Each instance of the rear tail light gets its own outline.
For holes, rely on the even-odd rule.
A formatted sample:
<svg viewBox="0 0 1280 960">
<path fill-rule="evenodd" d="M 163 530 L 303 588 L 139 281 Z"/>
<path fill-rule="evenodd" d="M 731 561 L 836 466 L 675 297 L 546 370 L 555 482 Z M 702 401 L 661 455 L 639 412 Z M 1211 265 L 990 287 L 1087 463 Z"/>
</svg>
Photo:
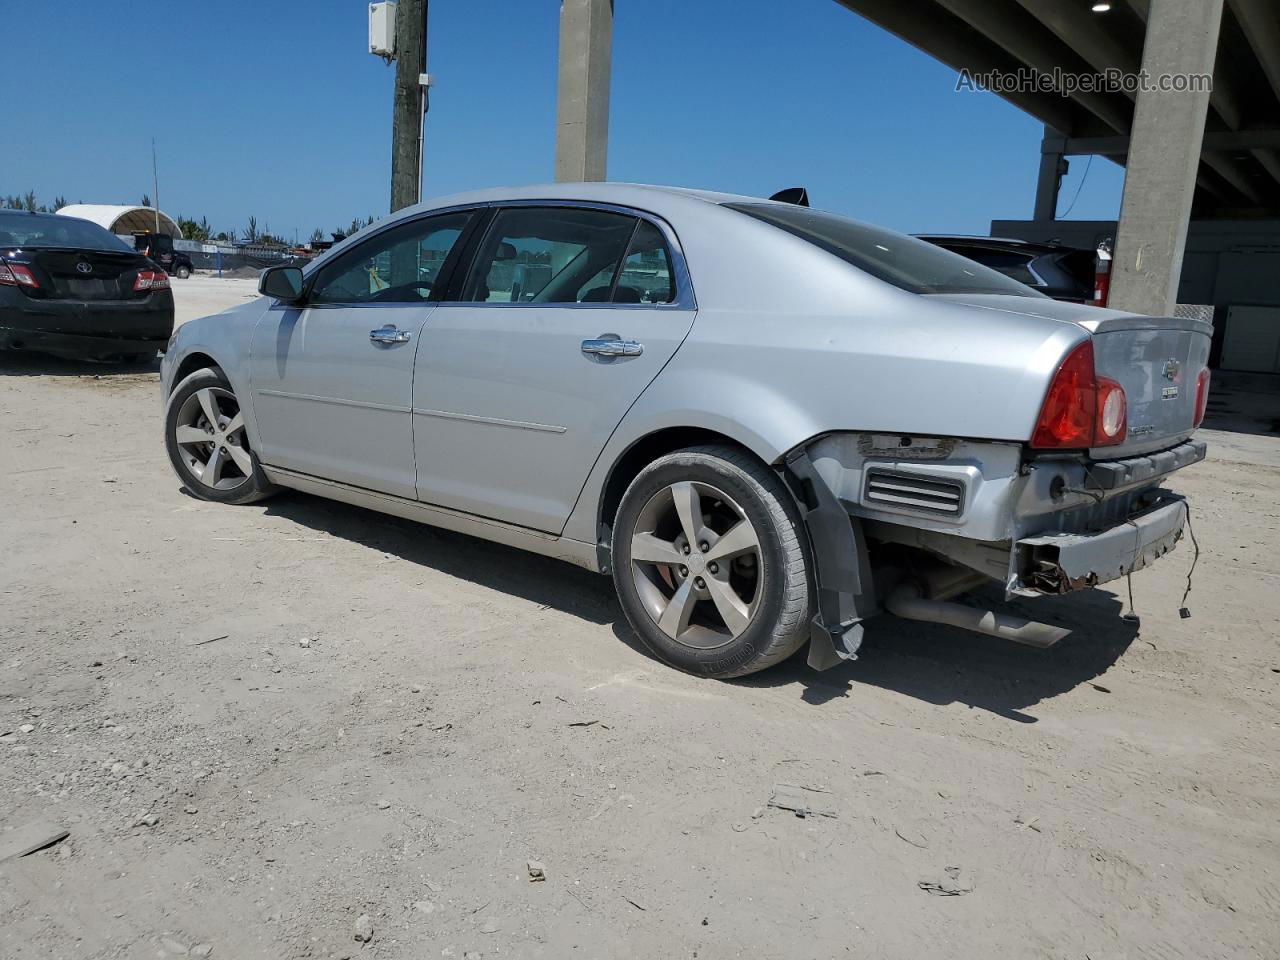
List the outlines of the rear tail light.
<svg viewBox="0 0 1280 960">
<path fill-rule="evenodd" d="M 140 271 L 136 277 L 133 286 L 135 292 L 150 290 L 166 289 L 170 287 L 170 281 L 168 275 L 163 271 Z"/>
<path fill-rule="evenodd" d="M 1200 372 L 1197 382 L 1195 417 L 1193 426 L 1199 427 L 1203 421 L 1207 411 L 1207 404 L 1210 382 L 1210 370 L 1206 368 Z"/>
<path fill-rule="evenodd" d="M 1092 304 L 1101 307 L 1106 307 L 1109 299 L 1110 275 L 1112 260 L 1099 258 L 1096 264 L 1094 294 Z"/>
<path fill-rule="evenodd" d="M 1124 441 L 1127 431 L 1127 411 L 1124 390 L 1116 381 L 1096 375 L 1092 340 L 1086 340 L 1075 348 L 1061 364 L 1047 392 L 1031 441 L 1031 447 L 1041 449 L 1080 449 L 1118 444 Z"/>
<path fill-rule="evenodd" d="M 0 261 L 0 285 L 14 285 L 23 286 L 33 289 L 39 289 L 40 285 L 28 267 L 15 263 Z"/>
<path fill-rule="evenodd" d="M 1120 384 L 1107 378 L 1097 377 L 1097 418 L 1095 426 L 1094 446 L 1118 444 L 1124 440 L 1127 432 L 1127 407 L 1125 393 Z"/>
</svg>

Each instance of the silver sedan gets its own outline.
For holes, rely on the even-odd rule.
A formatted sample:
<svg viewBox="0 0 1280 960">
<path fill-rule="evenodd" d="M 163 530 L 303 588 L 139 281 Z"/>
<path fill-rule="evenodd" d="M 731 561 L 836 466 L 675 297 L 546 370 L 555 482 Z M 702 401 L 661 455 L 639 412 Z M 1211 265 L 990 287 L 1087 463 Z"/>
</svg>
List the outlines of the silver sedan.
<svg viewBox="0 0 1280 960">
<path fill-rule="evenodd" d="M 1071 593 L 1126 575 L 1165 554 L 1183 534 L 1187 506 L 1162 481 L 1205 453 L 1192 436 L 1206 409 L 1209 328 L 1198 321 L 1138 316 L 1049 300 L 1014 280 L 922 241 L 806 207 L 739 196 L 624 184 L 565 184 L 469 193 L 409 208 L 362 230 L 303 268 L 282 265 L 263 272 L 259 300 L 180 326 L 162 363 L 166 443 L 177 477 L 198 498 L 242 505 L 290 488 L 510 544 L 612 575 L 624 616 L 653 653 L 682 670 L 728 678 L 766 668 L 808 644 L 810 664 L 821 669 L 854 657 L 867 619 L 889 612 L 1049 647 L 1068 631 L 953 599 L 992 580 L 1009 596 Z"/>
</svg>

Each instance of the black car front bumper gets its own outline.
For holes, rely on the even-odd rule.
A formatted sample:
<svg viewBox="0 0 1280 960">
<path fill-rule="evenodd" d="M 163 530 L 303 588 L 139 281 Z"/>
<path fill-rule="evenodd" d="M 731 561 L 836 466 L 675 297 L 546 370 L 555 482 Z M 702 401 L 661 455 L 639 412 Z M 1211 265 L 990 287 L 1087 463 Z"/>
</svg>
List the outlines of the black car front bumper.
<svg viewBox="0 0 1280 960">
<path fill-rule="evenodd" d="M 155 292 L 137 301 L 84 301 L 35 299 L 16 289 L 0 287 L 0 350 L 17 350 L 39 352 L 72 359 L 114 359 L 129 355 L 152 353 L 165 347 L 174 327 L 173 295 L 167 290 Z"/>
</svg>

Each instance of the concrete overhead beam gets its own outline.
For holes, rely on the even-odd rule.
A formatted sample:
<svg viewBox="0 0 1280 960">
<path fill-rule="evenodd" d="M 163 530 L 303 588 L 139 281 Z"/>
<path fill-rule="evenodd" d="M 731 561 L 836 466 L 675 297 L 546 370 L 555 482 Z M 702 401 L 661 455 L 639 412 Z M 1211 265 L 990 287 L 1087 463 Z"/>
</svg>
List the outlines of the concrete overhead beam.
<svg viewBox="0 0 1280 960">
<path fill-rule="evenodd" d="M 1099 73 L 1113 67 L 1131 73 L 1137 72 L 1139 65 L 1138 57 L 1122 45 L 1104 26 L 1105 16 L 1091 15 L 1086 3 L 1046 2 L 1042 0 L 1016 0 L 1024 8 L 1058 36 L 1064 43 L 1077 52 Z"/>
<path fill-rule="evenodd" d="M 1206 132 L 1203 137 L 1203 149 L 1210 152 L 1233 153 L 1249 150 L 1280 150 L 1280 129 L 1273 128 L 1233 131 L 1216 131 Z M 1043 152 L 1054 152 L 1069 156 L 1088 155 L 1101 155 L 1120 158 L 1122 162 L 1129 149 L 1130 138 L 1125 136 L 1106 137 L 1066 138 L 1059 141 L 1047 137 L 1042 146 Z"/>
<path fill-rule="evenodd" d="M 1276 96 L 1280 99 L 1280 17 L 1277 13 L 1275 0 L 1230 0 L 1230 5 L 1265 73 Z"/>
<path fill-rule="evenodd" d="M 558 182 L 600 181 L 606 180 L 613 7 L 613 0 L 561 0 L 556 135 L 555 177 Z"/>
<path fill-rule="evenodd" d="M 1241 166 L 1229 157 L 1217 153 L 1205 152 L 1202 158 L 1204 163 L 1220 175 L 1225 181 L 1255 204 L 1263 205 L 1262 195 L 1243 173 Z"/>
<path fill-rule="evenodd" d="M 903 3 L 899 0 L 837 0 L 841 5 L 873 22 L 956 70 L 969 69 L 973 74 L 994 71 L 1015 72 L 1020 63 L 988 40 L 953 17 L 923 15 L 915 5 Z M 1055 129 L 1069 131 L 1074 129 L 1074 117 L 1069 104 L 1058 95 L 1029 93 L 1000 93 L 1001 97 Z"/>
<path fill-rule="evenodd" d="M 1263 167 L 1276 181 L 1280 183 L 1280 153 L 1273 149 L 1264 149 L 1256 148 L 1251 150 L 1252 154 Z"/>
<path fill-rule="evenodd" d="M 1209 92 L 1166 92 L 1147 90 L 1137 96 L 1112 273 L 1111 307 L 1138 313 L 1168 315 L 1176 301 L 1209 104 Z M 1151 0 L 1141 67 L 1151 74 L 1213 73 L 1224 0 Z"/>
<path fill-rule="evenodd" d="M 971 25 L 1023 63 L 1043 74 L 1051 74 L 1056 67 L 1067 71 L 1090 69 L 1072 50 L 1043 28 L 1037 19 L 1014 0 L 934 0 L 937 4 Z M 1131 123 L 1131 110 L 1111 95 L 1091 92 L 1076 92 L 1072 98 L 1118 133 L 1128 133 Z"/>
</svg>

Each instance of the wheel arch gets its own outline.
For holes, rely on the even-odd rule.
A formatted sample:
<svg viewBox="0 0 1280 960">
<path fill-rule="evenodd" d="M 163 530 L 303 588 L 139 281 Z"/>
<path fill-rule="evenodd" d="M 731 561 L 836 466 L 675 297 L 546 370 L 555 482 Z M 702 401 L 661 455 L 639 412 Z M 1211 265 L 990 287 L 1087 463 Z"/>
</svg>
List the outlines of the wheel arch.
<svg viewBox="0 0 1280 960">
<path fill-rule="evenodd" d="M 182 358 L 176 369 L 168 390 L 170 394 L 189 375 L 199 369 L 208 367 L 220 370 L 224 369 L 212 357 L 199 350 L 193 351 Z"/>
<path fill-rule="evenodd" d="M 602 488 L 597 508 L 597 523 L 601 542 L 609 542 L 608 533 L 611 529 L 625 490 L 647 465 L 667 454 L 693 446 L 726 445 L 757 457 L 748 445 L 725 434 L 708 428 L 685 426 L 674 426 L 659 429 L 638 438 L 618 456 L 610 467 Z"/>
</svg>

